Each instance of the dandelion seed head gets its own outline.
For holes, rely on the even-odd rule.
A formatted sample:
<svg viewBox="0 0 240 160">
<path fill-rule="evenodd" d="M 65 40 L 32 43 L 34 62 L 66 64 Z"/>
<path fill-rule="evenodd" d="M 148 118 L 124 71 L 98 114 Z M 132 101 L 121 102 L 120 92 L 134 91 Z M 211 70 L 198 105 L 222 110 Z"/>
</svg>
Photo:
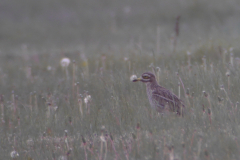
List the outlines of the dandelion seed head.
<svg viewBox="0 0 240 160">
<path fill-rule="evenodd" d="M 61 66 L 64 67 L 68 67 L 68 66 L 70 63 L 71 62 L 70 59 L 65 57 L 66 58 L 62 58 L 60 62 Z"/>
<path fill-rule="evenodd" d="M 65 156 L 62 156 L 58 157 L 58 160 L 67 160 L 67 157 Z"/>
<path fill-rule="evenodd" d="M 230 77 L 228 76 L 230 76 L 230 72 L 228 70 L 226 73 L 226 76 Z"/>
<path fill-rule="evenodd" d="M 105 137 L 101 135 L 100 138 L 100 139 L 102 142 L 106 142 Z"/>
<path fill-rule="evenodd" d="M 32 138 L 29 138 L 26 142 L 28 146 L 33 146 L 34 144 L 34 142 Z"/>
<path fill-rule="evenodd" d="M 51 66 L 47 66 L 47 70 L 50 71 L 52 70 L 52 67 Z"/>
<path fill-rule="evenodd" d="M 191 52 L 189 51 L 187 51 L 187 55 L 190 56 L 191 54 Z"/>
<path fill-rule="evenodd" d="M 130 6 L 126 6 L 123 8 L 123 12 L 126 14 L 129 14 L 131 11 L 131 7 Z"/>
<path fill-rule="evenodd" d="M 128 61 L 130 59 L 128 57 L 124 57 L 124 61 Z"/>
<path fill-rule="evenodd" d="M 13 150 L 10 154 L 11 158 L 15 158 L 19 156 L 18 152 L 14 150 L 14 152 Z"/>
<path fill-rule="evenodd" d="M 153 63 L 152 62 L 149 66 L 150 68 L 154 67 Z"/>
<path fill-rule="evenodd" d="M 91 95 L 88 95 L 84 98 L 84 102 L 87 104 L 91 99 Z"/>
<path fill-rule="evenodd" d="M 137 76 L 135 75 L 133 75 L 130 77 L 130 81 L 133 81 L 137 79 Z"/>
<path fill-rule="evenodd" d="M 208 97 L 208 95 L 204 90 L 203 92 L 204 96 L 207 97 Z"/>
<path fill-rule="evenodd" d="M 56 111 L 58 108 L 58 106 L 54 106 L 53 109 Z"/>
<path fill-rule="evenodd" d="M 222 90 L 224 90 L 224 85 L 221 85 L 220 88 Z"/>
<path fill-rule="evenodd" d="M 101 126 L 101 130 L 105 130 L 105 126 L 103 126 L 105 125 Z"/>
<path fill-rule="evenodd" d="M 160 67 L 156 67 L 157 72 L 160 72 L 161 70 L 161 68 Z"/>
</svg>

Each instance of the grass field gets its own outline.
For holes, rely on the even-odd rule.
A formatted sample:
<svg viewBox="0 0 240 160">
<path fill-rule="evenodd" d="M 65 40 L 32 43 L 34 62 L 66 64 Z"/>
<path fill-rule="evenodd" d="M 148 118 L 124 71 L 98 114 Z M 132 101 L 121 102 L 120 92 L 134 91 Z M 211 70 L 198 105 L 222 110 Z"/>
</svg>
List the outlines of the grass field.
<svg viewBox="0 0 240 160">
<path fill-rule="evenodd" d="M 121 160 L 152 160 L 159 159 L 168 160 L 219 159 L 230 160 L 239 159 L 240 153 L 240 116 L 239 102 L 240 90 L 239 86 L 240 66 L 240 37 L 239 2 L 235 0 L 228 1 L 220 0 L 196 1 L 184 0 L 178 1 L 172 0 L 166 1 L 110 1 L 106 0 L 98 1 L 93 0 L 87 1 L 43 1 L 35 2 L 28 0 L 20 2 L 3 1 L 1 5 L 0 18 L 1 23 L 0 30 L 0 127 L 0 159 L 51 159 L 62 160 L 66 159 Z M 186 106 L 185 115 L 182 119 L 174 114 L 162 115 L 151 109 L 148 101 L 144 84 L 130 82 L 130 76 L 134 74 L 139 76 L 146 71 L 155 71 L 159 78 L 159 83 L 170 90 L 183 99 Z M 67 67 L 62 67 L 60 61 L 65 57 L 69 58 L 71 62 Z M 179 26 L 176 30 L 176 19 L 180 15 Z"/>
</svg>

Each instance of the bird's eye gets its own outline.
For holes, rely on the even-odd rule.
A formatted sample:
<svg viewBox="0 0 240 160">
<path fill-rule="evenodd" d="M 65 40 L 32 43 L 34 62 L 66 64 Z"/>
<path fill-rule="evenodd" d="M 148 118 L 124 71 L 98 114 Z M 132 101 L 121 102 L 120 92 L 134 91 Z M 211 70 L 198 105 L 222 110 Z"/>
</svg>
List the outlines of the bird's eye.
<svg viewBox="0 0 240 160">
<path fill-rule="evenodd" d="M 143 76 L 143 79 L 149 79 L 149 77 L 147 76 Z"/>
</svg>

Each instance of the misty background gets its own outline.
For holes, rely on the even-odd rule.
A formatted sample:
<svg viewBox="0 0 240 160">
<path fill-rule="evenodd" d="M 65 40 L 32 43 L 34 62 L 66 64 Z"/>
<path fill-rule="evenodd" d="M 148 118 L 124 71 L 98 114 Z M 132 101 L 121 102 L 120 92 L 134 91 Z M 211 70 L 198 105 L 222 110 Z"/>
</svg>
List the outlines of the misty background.
<svg viewBox="0 0 240 160">
<path fill-rule="evenodd" d="M 154 49 L 156 44 L 156 38 L 157 26 L 160 26 L 160 47 L 162 52 L 168 52 L 169 45 L 171 36 L 174 32 L 174 27 L 177 16 L 181 16 L 180 21 L 180 33 L 178 47 L 192 50 L 193 45 L 211 40 L 220 45 L 232 46 L 238 49 L 240 30 L 240 1 L 236 0 L 177 0 L 148 0 L 150 1 L 142 0 L 90 0 L 86 1 L 82 0 L 72 0 L 68 1 L 60 0 L 50 0 L 38 1 L 26 0 L 20 1 L 6 0 L 2 0 L 0 6 L 0 49 L 6 52 L 13 53 L 24 45 L 28 46 L 28 48 L 33 48 L 44 51 L 54 49 L 78 50 L 80 46 L 85 46 L 86 49 L 95 47 L 100 51 L 110 47 L 126 49 L 130 45 L 140 42 L 143 49 L 150 50 Z"/>
</svg>

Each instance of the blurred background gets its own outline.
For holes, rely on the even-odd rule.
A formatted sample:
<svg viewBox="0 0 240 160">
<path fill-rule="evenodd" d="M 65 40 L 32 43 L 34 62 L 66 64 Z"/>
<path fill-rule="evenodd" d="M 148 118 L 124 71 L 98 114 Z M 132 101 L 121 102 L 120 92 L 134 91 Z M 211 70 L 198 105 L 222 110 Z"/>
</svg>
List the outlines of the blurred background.
<svg viewBox="0 0 240 160">
<path fill-rule="evenodd" d="M 0 6 L 0 46 L 1 51 L 12 53 L 24 46 L 31 48 L 40 49 L 44 51 L 54 49 L 79 50 L 79 46 L 85 46 L 86 49 L 94 47 L 101 52 L 105 49 L 111 47 L 126 49 L 130 45 L 137 43 L 141 43 L 142 49 L 150 50 L 155 49 L 157 28 L 159 25 L 160 31 L 160 44 L 161 52 L 168 52 L 171 37 L 174 32 L 174 26 L 176 21 L 176 17 L 181 16 L 180 21 L 180 32 L 178 45 L 178 49 L 194 49 L 198 43 L 211 40 L 219 45 L 232 46 L 237 49 L 240 41 L 240 1 L 236 0 L 167 0 L 169 1 L 161 0 L 99 0 L 71 0 L 67 1 L 63 0 L 46 0 L 40 1 L 24 0 L 20 1 L 8 0 L 2 0 Z"/>
</svg>

